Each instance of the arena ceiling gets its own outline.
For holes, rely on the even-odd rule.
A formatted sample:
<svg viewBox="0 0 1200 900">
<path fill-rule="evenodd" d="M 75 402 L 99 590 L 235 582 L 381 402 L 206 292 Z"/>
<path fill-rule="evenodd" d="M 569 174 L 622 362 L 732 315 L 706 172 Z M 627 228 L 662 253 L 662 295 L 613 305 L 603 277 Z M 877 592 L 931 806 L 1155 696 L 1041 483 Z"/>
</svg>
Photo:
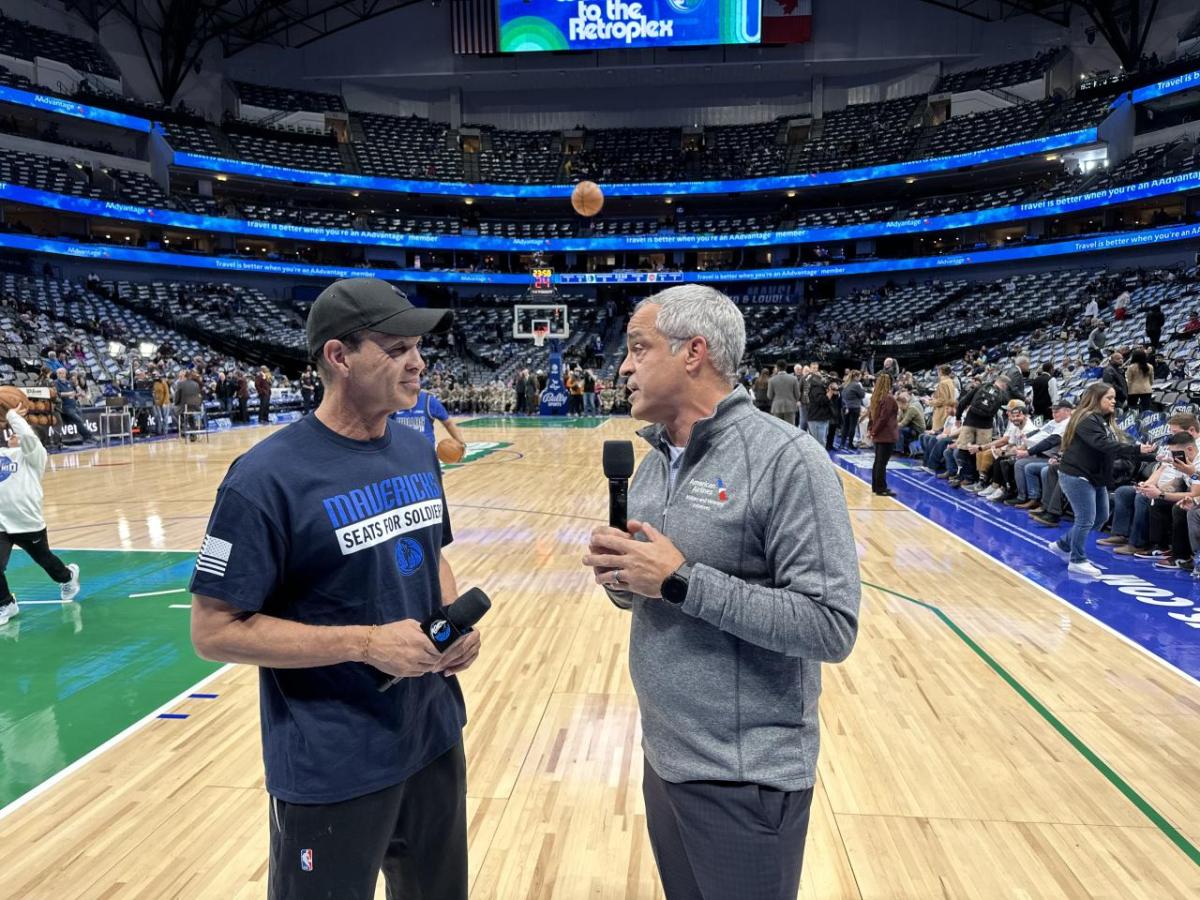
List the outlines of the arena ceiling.
<svg viewBox="0 0 1200 900">
<path fill-rule="evenodd" d="M 954 11 L 985 22 L 1005 21 L 1021 16 L 1035 16 L 1067 29 L 1072 24 L 1072 13 L 1077 11 L 1091 21 L 1089 39 L 1099 35 L 1106 41 L 1127 71 L 1136 69 L 1159 10 L 1160 0 L 919 0 L 927 4 Z"/>
</svg>

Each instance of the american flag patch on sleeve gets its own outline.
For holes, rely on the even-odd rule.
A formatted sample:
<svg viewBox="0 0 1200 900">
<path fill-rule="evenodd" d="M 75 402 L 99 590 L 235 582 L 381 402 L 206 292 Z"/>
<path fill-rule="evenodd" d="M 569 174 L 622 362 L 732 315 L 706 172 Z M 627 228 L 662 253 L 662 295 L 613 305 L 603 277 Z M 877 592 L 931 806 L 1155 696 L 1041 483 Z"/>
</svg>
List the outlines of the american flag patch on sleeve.
<svg viewBox="0 0 1200 900">
<path fill-rule="evenodd" d="M 230 555 L 233 547 L 232 543 L 221 539 L 206 535 L 197 558 L 196 567 L 197 571 L 209 573 L 220 577 L 224 576 Z"/>
</svg>

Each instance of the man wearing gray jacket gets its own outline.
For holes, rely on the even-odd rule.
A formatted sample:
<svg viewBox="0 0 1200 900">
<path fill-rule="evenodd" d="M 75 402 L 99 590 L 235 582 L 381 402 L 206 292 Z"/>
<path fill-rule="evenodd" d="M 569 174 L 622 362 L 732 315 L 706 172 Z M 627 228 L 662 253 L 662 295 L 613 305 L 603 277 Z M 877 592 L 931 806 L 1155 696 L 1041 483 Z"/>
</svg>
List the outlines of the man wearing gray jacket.
<svg viewBox="0 0 1200 900">
<path fill-rule="evenodd" d="M 768 397 L 771 415 L 795 425 L 801 399 L 800 383 L 796 375 L 789 372 L 786 361 L 780 360 L 776 367 L 776 374 L 772 376 L 768 383 Z"/>
<path fill-rule="evenodd" d="M 643 786 L 650 839 L 668 900 L 794 900 L 798 890 L 817 763 L 821 663 L 845 660 L 856 638 L 860 588 L 857 559 L 844 494 L 833 466 L 814 438 L 756 410 L 747 394 L 733 387 L 745 342 L 744 319 L 731 300 L 708 286 L 684 285 L 663 291 L 640 304 L 628 325 L 628 352 L 620 370 L 628 379 L 633 417 L 655 423 L 638 433 L 651 446 L 630 483 L 628 533 L 611 528 L 596 529 L 584 561 L 618 607 L 632 610 L 630 670 L 641 708 L 645 765 Z"/>
</svg>

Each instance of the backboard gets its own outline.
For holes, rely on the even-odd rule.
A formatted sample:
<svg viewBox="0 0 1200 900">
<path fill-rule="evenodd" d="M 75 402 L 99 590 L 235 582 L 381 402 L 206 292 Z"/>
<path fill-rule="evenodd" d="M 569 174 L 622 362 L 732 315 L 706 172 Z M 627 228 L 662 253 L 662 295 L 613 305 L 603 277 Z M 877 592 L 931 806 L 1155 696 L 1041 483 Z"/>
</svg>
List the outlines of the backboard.
<svg viewBox="0 0 1200 900">
<path fill-rule="evenodd" d="M 513 329 L 513 337 L 517 339 L 536 340 L 539 344 L 546 339 L 567 339 L 570 335 L 568 308 L 566 304 L 515 304 L 514 308 Z"/>
</svg>

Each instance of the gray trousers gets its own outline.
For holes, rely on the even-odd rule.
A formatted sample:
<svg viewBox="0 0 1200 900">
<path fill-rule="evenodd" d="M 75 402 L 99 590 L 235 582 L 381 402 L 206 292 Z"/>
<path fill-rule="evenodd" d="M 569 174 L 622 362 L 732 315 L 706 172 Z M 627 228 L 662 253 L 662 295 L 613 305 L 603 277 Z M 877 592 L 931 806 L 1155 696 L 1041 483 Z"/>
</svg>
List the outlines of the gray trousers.
<svg viewBox="0 0 1200 900">
<path fill-rule="evenodd" d="M 785 792 L 754 784 L 727 782 L 695 782 L 673 783 L 662 780 L 646 762 L 643 787 L 650 840 L 667 900 L 794 900 L 798 895 L 813 789 Z"/>
<path fill-rule="evenodd" d="M 1186 511 L 1186 524 L 1189 541 L 1193 554 L 1200 554 L 1200 507 L 1194 507 Z"/>
</svg>

